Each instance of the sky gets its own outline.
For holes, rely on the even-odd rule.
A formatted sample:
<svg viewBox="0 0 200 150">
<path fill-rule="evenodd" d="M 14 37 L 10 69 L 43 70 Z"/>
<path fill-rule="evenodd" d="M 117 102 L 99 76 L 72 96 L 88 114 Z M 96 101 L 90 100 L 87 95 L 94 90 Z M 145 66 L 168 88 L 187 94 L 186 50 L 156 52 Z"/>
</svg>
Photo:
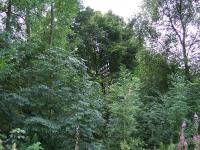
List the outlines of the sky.
<svg viewBox="0 0 200 150">
<path fill-rule="evenodd" d="M 140 10 L 140 6 L 142 5 L 142 1 L 144 0 L 83 0 L 83 2 L 84 6 L 88 6 L 94 9 L 95 10 L 103 12 L 101 13 L 105 13 L 109 10 L 110 10 L 114 11 L 112 12 L 122 17 L 126 20 L 132 16 L 134 14 L 138 13 Z"/>
</svg>

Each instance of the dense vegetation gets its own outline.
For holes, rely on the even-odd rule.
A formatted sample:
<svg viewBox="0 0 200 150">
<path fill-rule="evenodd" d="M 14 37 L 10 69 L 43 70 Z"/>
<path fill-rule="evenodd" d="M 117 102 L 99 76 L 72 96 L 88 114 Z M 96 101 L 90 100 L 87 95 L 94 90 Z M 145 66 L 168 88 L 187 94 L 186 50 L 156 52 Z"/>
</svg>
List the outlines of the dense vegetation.
<svg viewBox="0 0 200 150">
<path fill-rule="evenodd" d="M 185 120 L 188 127 L 185 131 L 185 135 L 188 140 L 189 149 L 195 149 L 192 140 L 195 130 L 193 124 L 193 117 L 194 113 L 200 114 L 200 40 L 200 2 L 191 0 L 144 0 L 143 12 L 134 17 L 127 23 L 121 18 L 110 11 L 104 15 L 89 8 L 84 8 L 79 0 L 0 0 L 0 105 L 0 150 L 78 150 L 148 150 L 152 149 L 163 150 L 175 150 L 178 142 L 181 123 Z"/>
</svg>

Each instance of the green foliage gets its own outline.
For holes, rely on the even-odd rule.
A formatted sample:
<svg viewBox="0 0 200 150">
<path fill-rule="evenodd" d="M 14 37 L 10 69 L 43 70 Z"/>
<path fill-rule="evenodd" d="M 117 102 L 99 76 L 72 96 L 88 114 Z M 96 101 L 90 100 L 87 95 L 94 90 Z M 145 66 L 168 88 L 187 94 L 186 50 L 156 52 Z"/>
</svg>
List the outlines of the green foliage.
<svg viewBox="0 0 200 150">
<path fill-rule="evenodd" d="M 70 40 L 76 45 L 78 46 L 77 52 L 81 58 L 85 59 L 90 72 L 97 71 L 104 65 L 108 62 L 110 63 L 110 68 L 111 74 L 114 73 L 113 76 L 117 76 L 117 72 L 119 72 L 121 64 L 124 64 L 128 69 L 132 70 L 136 66 L 135 57 L 136 53 L 141 46 L 141 44 L 136 37 L 132 29 L 125 25 L 124 21 L 119 17 L 115 15 L 111 12 L 106 13 L 108 14 L 103 15 L 99 12 L 95 12 L 90 8 L 86 8 L 86 11 L 81 11 L 75 19 L 75 21 L 72 25 L 73 34 L 69 34 Z M 98 54 L 95 54 L 95 52 L 98 48 L 99 50 Z"/>
<path fill-rule="evenodd" d="M 0 144 L 0 149 L 2 150 L 7 149 L 11 149 L 13 150 L 17 148 L 17 149 L 24 150 L 43 150 L 43 149 L 40 142 L 35 142 L 37 143 L 31 144 L 31 146 L 30 144 L 31 142 L 29 139 L 29 138 L 26 133 L 26 131 L 19 128 L 15 128 L 17 129 L 13 129 L 10 133 L 8 138 L 7 139 L 4 135 L 3 137 L 3 141 L 0 140 L 1 141 Z M 30 146 L 27 147 L 27 145 L 28 145 Z"/>
<path fill-rule="evenodd" d="M 22 41 L 19 46 L 17 46 L 18 42 L 10 44 L 10 48 L 2 49 L 2 59 L 8 69 L 0 69 L 2 75 L 0 80 L 1 88 L 0 99 L 1 97 L 1 108 L 0 115 L 2 116 L 1 123 L 1 129 L 5 132 L 10 131 L 12 127 L 18 126 L 26 129 L 28 133 L 32 136 L 32 133 L 37 133 L 39 139 L 43 141 L 46 149 L 54 147 L 54 149 L 62 149 L 63 147 L 71 149 L 74 145 L 74 138 L 76 125 L 79 124 L 81 128 L 81 136 L 82 134 L 81 145 L 89 146 L 92 141 L 95 141 L 94 136 L 101 133 L 96 129 L 102 125 L 104 121 L 99 111 L 102 107 L 100 88 L 96 82 L 92 82 L 86 72 L 86 67 L 82 61 L 78 59 L 72 54 L 61 48 L 54 48 L 41 51 L 37 51 L 40 47 L 39 43 L 32 43 L 32 45 L 28 45 L 28 43 Z M 57 144 L 51 145 L 52 141 L 56 141 Z"/>
<path fill-rule="evenodd" d="M 176 150 L 176 145 L 172 143 L 171 143 L 168 145 L 167 146 L 162 143 L 160 143 L 160 145 L 158 149 L 156 150 Z"/>
<path fill-rule="evenodd" d="M 38 143 L 35 143 L 32 145 L 26 148 L 26 150 L 43 150 L 43 149 L 40 142 L 36 142 Z"/>
<path fill-rule="evenodd" d="M 134 137 L 135 139 L 137 138 L 132 135 L 137 132 L 136 127 L 137 125 L 135 117 L 139 110 L 138 105 L 139 107 L 138 86 L 138 79 L 136 78 L 132 78 L 132 76 L 125 70 L 121 70 L 121 75 L 118 81 L 110 87 L 110 93 L 107 100 L 108 100 L 109 113 L 110 113 L 109 117 L 107 141 L 109 146 L 108 149 L 121 149 L 133 149 L 134 146 L 137 146 L 133 144 Z"/>
<path fill-rule="evenodd" d="M 190 64 L 185 55 L 183 60 L 175 61 L 179 58 L 171 53 L 178 44 L 178 37 L 184 54 L 186 54 L 184 43 L 196 42 L 193 46 L 197 47 L 198 37 L 182 32 L 174 33 L 175 29 L 167 28 L 166 36 L 163 41 L 165 46 L 161 47 L 156 43 L 161 36 L 157 27 L 164 19 L 164 23 L 170 23 L 170 20 L 166 21 L 167 17 L 172 17 L 171 26 L 174 23 L 176 29 L 187 29 L 185 25 L 194 26 L 199 25 L 196 17 L 199 12 L 198 7 L 199 2 L 186 1 L 182 0 L 178 1 L 157 0 L 145 1 L 146 8 L 144 14 L 136 17 L 127 25 L 121 18 L 110 11 L 104 15 L 89 8 L 80 11 L 79 0 L 28 0 L 24 1 L 18 0 L 2 0 L 0 6 L 0 10 L 2 30 L 0 34 L 0 139 L 0 150 L 16 148 L 20 150 L 57 150 L 74 149 L 76 142 L 76 126 L 80 127 L 78 146 L 80 150 L 141 150 L 148 149 L 171 150 L 175 149 L 180 130 L 180 125 L 184 119 L 187 123 L 185 134 L 189 142 L 189 147 L 193 147 L 192 137 L 194 130 L 192 123 L 192 117 L 195 111 L 199 115 L 200 79 L 198 73 L 192 72 L 191 80 L 182 76 L 182 63 L 192 71 L 186 63 Z M 99 68 L 109 62 L 110 66 L 110 76 L 104 79 L 98 78 Z M 103 95 L 100 83 L 104 80 L 108 81 L 107 93 Z M 162 53 L 154 52 L 158 48 L 163 49 Z M 160 11 L 169 11 L 167 16 Z M 149 39 L 149 43 L 144 44 Z"/>
<path fill-rule="evenodd" d="M 0 140 L 0 150 L 4 150 L 2 143 L 2 140 Z"/>
<path fill-rule="evenodd" d="M 26 134 L 25 130 L 19 129 L 21 128 L 15 128 L 17 129 L 13 129 L 10 133 L 10 141 L 11 139 L 12 143 L 16 143 L 19 139 L 20 142 L 20 140 L 24 140 L 25 138 L 25 134 Z"/>
<path fill-rule="evenodd" d="M 171 145 L 169 145 L 167 150 L 175 150 L 176 149 L 176 145 L 172 143 L 169 144 Z"/>
<path fill-rule="evenodd" d="M 177 143 L 177 138 L 180 132 L 180 126 L 183 120 L 186 120 L 188 128 L 187 127 L 186 133 L 186 137 L 190 137 L 194 134 L 194 129 L 192 123 L 192 117 L 195 111 L 196 111 L 196 107 L 200 107 L 197 104 L 194 110 L 191 106 L 195 106 L 189 101 L 191 98 L 191 94 L 187 91 L 191 91 L 191 85 L 195 86 L 194 85 L 194 83 L 188 83 L 184 78 L 179 75 L 173 75 L 171 79 L 170 78 L 171 84 L 169 91 L 165 93 L 167 94 L 160 94 L 160 96 L 155 99 L 155 97 L 151 97 L 152 101 L 153 102 L 149 102 L 149 103 L 144 110 L 142 119 L 139 121 L 142 126 L 141 130 L 142 128 L 146 129 L 139 132 L 147 133 L 146 134 L 148 140 L 149 146 L 153 143 L 159 145 L 160 142 L 164 142 L 164 144 L 166 144 L 170 143 L 170 139 L 174 139 L 172 140 Z M 200 100 L 196 97 L 200 93 L 192 93 L 195 95 L 193 101 L 194 102 L 196 102 Z M 195 88 L 193 87 L 194 89 L 198 87 L 196 84 Z"/>
<path fill-rule="evenodd" d="M 78 67 L 80 66 L 70 66 L 70 73 L 66 74 L 68 71 L 65 66 L 65 70 L 60 70 L 59 68 L 55 74 L 51 73 L 53 79 L 58 79 L 57 75 L 62 75 L 57 82 L 51 80 L 46 83 L 48 85 L 43 85 L 41 84 L 26 88 L 22 89 L 16 94 L 11 94 L 11 101 L 17 101 L 23 104 L 18 103 L 18 105 L 22 105 L 20 109 L 24 112 L 16 116 L 20 117 L 23 113 L 24 124 L 29 132 L 33 131 L 38 133 L 39 137 L 45 140 L 51 140 L 48 138 L 42 136 L 48 135 L 54 140 L 59 140 L 59 137 L 66 135 L 71 138 L 68 140 L 73 140 L 74 131 L 76 124 L 80 124 L 82 136 L 92 139 L 92 133 L 96 126 L 101 124 L 100 122 L 102 121 L 100 113 L 94 109 L 95 105 L 95 99 L 91 90 L 88 91 L 92 93 L 87 93 L 88 89 L 93 88 L 93 82 L 84 83 L 87 81 L 87 77 L 81 77 L 76 73 L 71 70 L 76 68 L 73 67 Z M 42 70 L 38 70 L 39 65 L 37 64 L 36 70 L 33 69 L 33 74 L 39 72 L 51 72 L 51 64 L 47 64 L 39 61 L 36 62 L 40 64 Z M 43 79 L 47 77 L 45 73 L 43 78 L 41 75 L 37 79 L 39 83 L 41 82 L 45 83 Z M 75 58 L 70 58 L 71 60 L 75 61 Z M 52 81 L 55 84 L 51 85 Z M 69 63 L 64 65 L 70 65 Z M 62 71 L 60 73 L 58 71 Z M 79 87 L 77 90 L 77 86 Z M 84 69 L 84 67 L 81 68 Z"/>
<path fill-rule="evenodd" d="M 130 150 L 130 148 L 126 141 L 122 142 L 121 141 L 120 146 L 121 150 Z"/>
<path fill-rule="evenodd" d="M 145 96 L 157 96 L 157 92 L 159 92 L 164 93 L 168 88 L 168 77 L 172 72 L 171 65 L 169 64 L 168 63 L 165 57 L 159 54 L 156 54 L 152 52 L 146 50 L 142 50 L 137 53 L 137 59 L 139 64 L 136 72 L 138 75 L 142 83 L 141 92 L 143 92 L 144 98 L 145 100 Z"/>
</svg>

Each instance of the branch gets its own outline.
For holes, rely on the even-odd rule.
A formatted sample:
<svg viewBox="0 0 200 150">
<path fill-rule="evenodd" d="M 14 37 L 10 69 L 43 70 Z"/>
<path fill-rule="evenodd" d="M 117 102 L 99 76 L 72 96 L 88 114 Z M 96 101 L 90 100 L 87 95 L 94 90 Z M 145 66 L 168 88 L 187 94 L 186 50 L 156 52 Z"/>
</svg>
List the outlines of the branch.
<svg viewBox="0 0 200 150">
<path fill-rule="evenodd" d="M 193 45 L 197 42 L 196 40 L 198 33 L 196 33 L 192 40 L 191 44 L 189 46 L 189 51 Z"/>
<path fill-rule="evenodd" d="M 181 36 L 178 32 L 178 31 L 173 23 L 172 16 L 170 14 L 170 10 L 168 5 L 166 1 L 167 8 L 166 9 L 168 10 L 168 14 L 163 13 L 169 18 L 169 21 L 171 25 L 172 29 L 178 37 L 180 42 L 181 42 L 182 45 L 182 41 Z"/>
</svg>

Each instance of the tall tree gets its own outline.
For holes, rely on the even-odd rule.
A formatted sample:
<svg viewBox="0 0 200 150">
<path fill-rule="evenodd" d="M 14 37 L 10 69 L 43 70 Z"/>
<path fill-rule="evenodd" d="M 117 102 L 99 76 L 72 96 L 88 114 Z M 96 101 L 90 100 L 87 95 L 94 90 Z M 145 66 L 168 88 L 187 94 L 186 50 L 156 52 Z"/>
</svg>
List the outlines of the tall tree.
<svg viewBox="0 0 200 150">
<path fill-rule="evenodd" d="M 57 47 L 69 47 L 66 36 L 70 29 L 70 25 L 73 17 L 78 10 L 78 3 L 76 0 L 72 1 L 63 1 L 59 0 L 51 1 L 25 1 L 13 0 L 12 7 L 13 12 L 11 22 L 11 29 L 10 33 L 14 35 L 19 23 L 23 24 L 17 33 L 17 37 L 7 41 L 7 37 L 2 32 L 0 35 L 1 46 L 0 55 L 0 103 L 1 107 L 0 111 L 1 121 L 0 129 L 7 135 L 12 128 L 19 127 L 26 129 L 30 138 L 34 137 L 33 132 L 35 132 L 44 145 L 45 149 L 74 149 L 75 145 L 75 129 L 78 124 L 81 130 L 80 139 L 80 149 L 86 149 L 90 147 L 95 150 L 98 140 L 94 137 L 98 137 L 101 133 L 99 128 L 104 121 L 99 110 L 101 109 L 101 94 L 98 83 L 90 81 L 90 77 L 88 76 L 86 67 L 83 61 L 78 59 L 75 55 L 70 52 L 70 49 L 63 49 Z M 51 47 L 49 50 L 48 40 L 51 24 L 53 32 L 50 43 Z M 53 6 L 51 10 L 49 10 L 49 6 Z M 2 6 L 7 8 L 7 4 Z M 6 26 L 6 21 L 2 23 Z M 8 11 L 2 9 L 3 12 Z M 13 20 L 17 20 L 16 24 Z M 20 35 L 23 39 L 19 38 Z M 51 23 L 53 20 L 53 26 Z M 27 40 L 29 38 L 32 40 Z"/>
<path fill-rule="evenodd" d="M 134 135 L 137 135 L 137 129 L 136 114 L 140 112 L 139 105 L 140 107 L 139 90 L 139 83 L 140 85 L 138 78 L 132 78 L 132 75 L 126 70 L 121 68 L 121 72 L 120 77 L 116 83 L 111 86 L 109 97 L 108 95 L 107 100 L 110 116 L 109 114 L 109 118 L 107 126 L 107 137 L 105 137 L 106 149 L 112 150 L 119 149 L 125 150 L 128 149 L 140 149 L 138 148 L 142 145 L 139 141 L 139 143 L 133 143 L 138 140 L 139 140 L 139 137 Z"/>
<path fill-rule="evenodd" d="M 147 5 L 146 6 L 148 12 L 150 12 L 154 28 L 155 28 L 159 35 L 157 39 L 155 40 L 157 49 L 163 49 L 170 55 L 167 57 L 176 57 L 184 68 L 185 76 L 189 80 L 191 75 L 190 70 L 192 66 L 194 53 L 198 52 L 200 32 L 199 31 L 200 27 L 199 18 L 199 9 L 200 1 L 184 0 L 152 0 L 150 1 L 145 1 Z"/>
<path fill-rule="evenodd" d="M 78 52 L 81 57 L 86 60 L 86 63 L 90 71 L 96 72 L 109 61 L 110 67 L 110 71 L 113 76 L 117 76 L 116 72 L 119 72 L 120 65 L 123 64 L 129 69 L 133 69 L 136 65 L 135 59 L 135 55 L 138 50 L 141 46 L 141 44 L 136 37 L 133 30 L 127 26 L 124 22 L 119 16 L 115 15 L 111 12 L 109 12 L 103 16 L 100 12 L 96 12 L 90 8 L 86 8 L 86 11 L 81 11 L 75 19 L 74 24 L 72 24 L 72 28 L 74 32 L 69 37 L 71 41 L 75 41 L 78 45 Z"/>
</svg>

